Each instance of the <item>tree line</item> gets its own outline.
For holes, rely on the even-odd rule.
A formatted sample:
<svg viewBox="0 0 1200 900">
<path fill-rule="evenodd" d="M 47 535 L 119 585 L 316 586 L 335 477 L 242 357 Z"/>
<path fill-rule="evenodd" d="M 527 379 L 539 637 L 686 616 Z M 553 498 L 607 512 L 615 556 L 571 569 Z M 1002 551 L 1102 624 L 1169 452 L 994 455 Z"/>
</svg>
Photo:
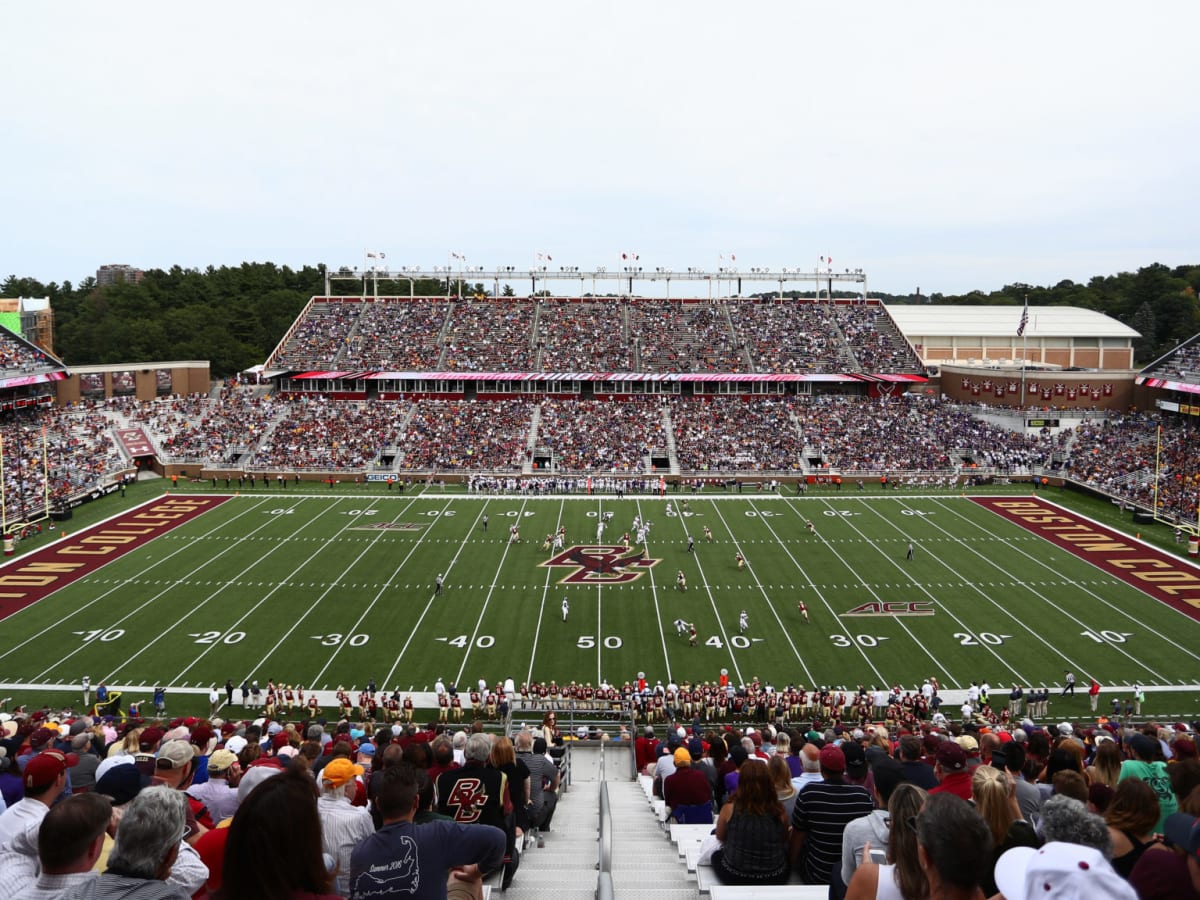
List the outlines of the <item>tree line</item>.
<svg viewBox="0 0 1200 900">
<path fill-rule="evenodd" d="M 0 297 L 49 297 L 55 320 L 55 354 L 69 365 L 186 360 L 208 360 L 214 377 L 226 376 L 263 362 L 285 334 L 311 296 L 324 294 L 324 267 L 309 265 L 297 270 L 271 263 L 247 263 L 234 267 L 150 269 L 138 283 L 120 281 L 100 288 L 92 276 L 74 286 L 70 281 L 45 283 L 12 275 L 0 283 Z M 1132 327 L 1143 336 L 1135 345 L 1137 362 L 1146 364 L 1200 331 L 1200 266 L 1169 267 L 1156 263 L 1131 272 L 1092 277 L 1085 285 L 1067 279 L 1049 287 L 1014 283 L 991 292 L 975 291 L 960 295 L 871 293 L 887 303 L 997 304 L 1019 306 L 1027 300 L 1032 305 L 1070 305 L 1102 312 Z M 379 294 L 408 296 L 410 287 L 408 280 L 379 280 Z M 411 288 L 416 295 L 441 295 L 447 290 L 445 281 L 417 281 Z M 334 280 L 332 294 L 351 296 L 362 292 L 361 284 Z M 482 285 L 468 285 L 464 294 L 487 293 Z"/>
</svg>

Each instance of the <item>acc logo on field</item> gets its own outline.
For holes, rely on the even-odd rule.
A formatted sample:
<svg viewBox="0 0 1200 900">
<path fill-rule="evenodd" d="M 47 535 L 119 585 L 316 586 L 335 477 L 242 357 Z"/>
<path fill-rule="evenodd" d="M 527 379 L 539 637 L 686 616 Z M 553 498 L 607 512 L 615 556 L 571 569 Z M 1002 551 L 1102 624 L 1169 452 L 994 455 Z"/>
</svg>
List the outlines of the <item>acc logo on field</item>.
<svg viewBox="0 0 1200 900">
<path fill-rule="evenodd" d="M 399 523 L 380 521 L 351 527 L 349 530 L 356 530 L 373 531 L 377 530 L 384 531 L 391 530 L 412 532 L 419 531 L 425 526 L 421 524 L 407 523 Z"/>
<path fill-rule="evenodd" d="M 842 617 L 893 616 L 909 615 L 918 616 L 933 615 L 935 611 L 931 601 L 906 602 L 887 602 L 873 601 L 858 606 L 843 614 Z"/>
<path fill-rule="evenodd" d="M 576 545 L 566 549 L 547 561 L 539 564 L 540 567 L 570 567 L 575 570 L 560 580 L 559 584 L 615 584 L 635 581 L 647 570 L 658 564 L 661 560 L 646 558 L 644 549 L 627 551 L 622 545 Z"/>
</svg>

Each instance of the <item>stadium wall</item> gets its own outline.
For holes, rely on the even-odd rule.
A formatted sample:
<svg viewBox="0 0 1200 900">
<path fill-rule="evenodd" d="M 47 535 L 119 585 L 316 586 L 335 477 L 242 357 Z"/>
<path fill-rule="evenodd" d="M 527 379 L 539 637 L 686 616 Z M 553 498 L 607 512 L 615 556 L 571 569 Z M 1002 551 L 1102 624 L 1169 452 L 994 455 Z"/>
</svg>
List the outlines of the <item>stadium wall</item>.
<svg viewBox="0 0 1200 900">
<path fill-rule="evenodd" d="M 173 394 L 208 394 L 211 388 L 209 361 L 174 361 L 176 362 L 128 363 L 71 368 L 66 379 L 56 383 L 56 400 L 59 405 L 65 406 L 87 399 L 107 399 L 117 396 L 131 396 L 140 401 L 148 401 Z"/>
</svg>

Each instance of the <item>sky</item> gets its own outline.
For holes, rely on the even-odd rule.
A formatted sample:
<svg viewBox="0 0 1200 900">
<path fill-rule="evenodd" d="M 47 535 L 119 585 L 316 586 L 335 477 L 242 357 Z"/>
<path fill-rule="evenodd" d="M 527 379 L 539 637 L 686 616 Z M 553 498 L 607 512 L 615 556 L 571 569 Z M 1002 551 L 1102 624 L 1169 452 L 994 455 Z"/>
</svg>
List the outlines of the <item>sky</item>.
<svg viewBox="0 0 1200 900">
<path fill-rule="evenodd" d="M 366 249 L 384 252 L 390 265 L 445 266 L 456 251 L 471 265 L 531 267 L 540 251 L 559 265 L 618 268 L 622 252 L 639 254 L 642 267 L 710 267 L 735 254 L 738 267 L 813 268 L 826 256 L 836 269 L 863 268 L 874 291 L 956 293 L 1014 283 L 1051 284 L 1147 266 L 1200 263 L 1200 109 L 1190 43 L 1200 26 L 1196 0 L 1129 2 L 706 2 L 310 2 L 61 2 L 0 4 L 3 176 L 0 180 L 0 274 L 77 283 L 106 262 L 153 268 L 238 265 L 244 261 L 362 267 Z"/>
</svg>

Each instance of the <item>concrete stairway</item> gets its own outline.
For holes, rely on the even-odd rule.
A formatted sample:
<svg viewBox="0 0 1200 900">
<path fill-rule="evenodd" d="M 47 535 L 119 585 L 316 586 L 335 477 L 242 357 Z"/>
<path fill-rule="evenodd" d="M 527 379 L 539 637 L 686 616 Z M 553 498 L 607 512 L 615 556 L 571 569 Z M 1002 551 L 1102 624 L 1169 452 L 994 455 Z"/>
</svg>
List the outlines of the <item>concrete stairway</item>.
<svg viewBox="0 0 1200 900">
<path fill-rule="evenodd" d="M 698 893 L 696 884 L 681 861 L 677 846 L 669 840 L 648 802 L 646 794 L 641 785 L 627 778 L 607 782 L 613 824 L 612 871 L 614 892 L 617 900 L 696 900 Z"/>
<path fill-rule="evenodd" d="M 532 900 L 549 897 L 559 900 L 594 900 L 596 890 L 598 858 L 599 781 L 572 781 L 568 790 L 562 793 L 549 832 L 543 832 L 544 848 L 532 846 L 522 854 L 520 866 L 507 892 L 500 894 L 500 877 L 490 879 L 493 900 L 501 896 L 508 900 Z"/>
</svg>

